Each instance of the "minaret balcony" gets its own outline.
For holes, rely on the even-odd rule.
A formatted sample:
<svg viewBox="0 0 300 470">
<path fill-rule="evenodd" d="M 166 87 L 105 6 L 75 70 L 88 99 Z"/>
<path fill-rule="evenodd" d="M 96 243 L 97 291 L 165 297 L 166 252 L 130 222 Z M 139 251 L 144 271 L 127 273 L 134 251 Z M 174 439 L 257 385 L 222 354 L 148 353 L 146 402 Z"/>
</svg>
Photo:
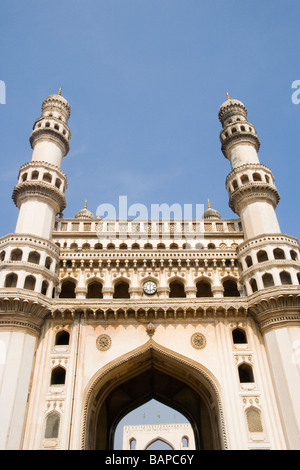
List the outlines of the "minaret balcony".
<svg viewBox="0 0 300 470">
<path fill-rule="evenodd" d="M 254 146 L 258 153 L 260 146 L 260 142 L 258 137 L 254 126 L 250 123 L 246 121 L 238 121 L 231 123 L 224 128 L 223 128 L 220 134 L 220 139 L 222 146 L 222 151 L 225 155 L 230 147 L 239 143 L 248 143 Z"/>
<path fill-rule="evenodd" d="M 64 193 L 67 188 L 67 178 L 64 172 L 55 165 L 51 164 L 47 162 L 39 161 L 31 161 L 31 162 L 24 164 L 20 169 L 18 177 L 18 184 L 22 183 L 26 181 L 41 181 L 49 183 L 59 189 Z"/>
<path fill-rule="evenodd" d="M 66 202 L 64 193 L 52 183 L 46 181 L 32 180 L 27 180 L 16 185 L 13 192 L 12 196 L 13 200 L 17 207 L 21 208 L 20 207 L 23 199 L 29 196 L 33 196 L 43 198 L 53 206 L 56 213 L 57 214 L 63 211 L 66 206 Z"/>
<path fill-rule="evenodd" d="M 274 183 L 273 175 L 270 169 L 265 166 L 258 163 L 248 163 L 237 168 L 229 174 L 226 180 L 226 188 L 230 196 L 229 204 L 231 209 L 238 214 L 243 206 L 251 201 L 251 199 L 256 200 L 262 199 L 267 200 L 272 204 L 275 209 L 279 201 L 280 197 Z"/>
</svg>

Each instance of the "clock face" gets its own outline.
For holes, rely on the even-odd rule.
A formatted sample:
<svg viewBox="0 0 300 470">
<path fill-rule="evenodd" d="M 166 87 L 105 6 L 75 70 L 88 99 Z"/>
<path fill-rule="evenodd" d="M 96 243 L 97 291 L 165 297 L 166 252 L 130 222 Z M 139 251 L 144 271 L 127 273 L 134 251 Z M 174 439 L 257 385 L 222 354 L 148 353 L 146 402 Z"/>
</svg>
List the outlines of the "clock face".
<svg viewBox="0 0 300 470">
<path fill-rule="evenodd" d="M 146 281 L 144 285 L 144 292 L 149 295 L 152 294 L 154 294 L 156 291 L 157 287 L 155 283 L 156 282 L 150 281 Z"/>
</svg>

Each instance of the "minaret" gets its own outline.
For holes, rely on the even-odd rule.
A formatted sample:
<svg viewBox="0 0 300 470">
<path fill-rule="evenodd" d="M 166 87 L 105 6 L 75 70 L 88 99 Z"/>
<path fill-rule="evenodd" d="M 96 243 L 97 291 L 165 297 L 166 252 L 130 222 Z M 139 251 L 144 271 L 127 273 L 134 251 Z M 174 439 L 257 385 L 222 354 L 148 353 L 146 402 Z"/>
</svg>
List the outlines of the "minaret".
<svg viewBox="0 0 300 470">
<path fill-rule="evenodd" d="M 279 195 L 274 183 L 274 178 L 270 169 L 260 163 L 258 156 L 258 151 L 260 146 L 260 142 L 253 124 L 249 123 L 247 119 L 247 111 L 243 103 L 234 99 L 230 99 L 227 94 L 227 101 L 220 106 L 219 113 L 219 117 L 223 128 L 220 134 L 220 138 L 222 145 L 222 151 L 225 156 L 230 162 L 232 171 L 228 176 L 226 182 L 226 187 L 230 197 L 229 204 L 233 211 L 240 216 L 246 240 L 247 239 L 266 233 L 280 233 L 280 229 L 275 210 L 279 200 Z"/>
<path fill-rule="evenodd" d="M 54 225 L 54 221 L 57 214 L 62 212 L 65 207 L 65 192 L 67 185 L 66 175 L 61 171 L 62 158 L 69 152 L 70 130 L 67 124 L 70 113 L 70 107 L 66 99 L 61 96 L 61 91 L 47 97 L 42 104 L 42 113 L 40 118 L 35 121 L 30 139 L 30 143 L 33 150 L 31 162 L 22 166 L 19 173 L 19 179 L 13 193 L 13 200 L 20 210 L 15 233 L 29 233 L 50 239 Z"/>
<path fill-rule="evenodd" d="M 243 103 L 227 96 L 227 100 L 220 107 L 219 116 L 222 126 L 220 137 L 223 153 L 230 162 L 232 170 L 226 181 L 226 186 L 229 196 L 229 205 L 240 217 L 244 233 L 245 240 L 237 249 L 241 269 L 240 284 L 244 286 L 249 302 L 249 315 L 255 319 L 262 334 L 269 361 L 287 443 L 288 449 L 300 449 L 300 402 L 299 398 L 300 382 L 300 375 L 297 367 L 299 359 L 295 358 L 295 351 L 300 345 L 300 262 L 299 244 L 296 238 L 281 233 L 275 210 L 279 199 L 279 195 L 274 183 L 274 178 L 271 170 L 260 163 L 258 156 L 260 144 L 255 128 L 247 119 L 247 111 Z"/>
<path fill-rule="evenodd" d="M 65 192 L 67 185 L 66 175 L 60 170 L 62 159 L 69 151 L 70 131 L 67 124 L 70 113 L 69 103 L 59 93 L 48 96 L 43 103 L 41 117 L 35 122 L 30 139 L 33 152 L 31 161 L 22 166 L 19 172 L 18 182 L 13 191 L 13 199 L 19 210 L 15 233 L 0 238 L 0 344 L 5 358 L 0 367 L 0 412 L 1 416 L 0 439 L 0 449 L 20 449 L 22 445 L 22 436 L 36 348 L 45 317 L 50 313 L 53 294 L 58 283 L 57 270 L 59 259 L 59 249 L 52 241 L 52 231 L 54 227 L 55 217 L 65 208 Z"/>
</svg>

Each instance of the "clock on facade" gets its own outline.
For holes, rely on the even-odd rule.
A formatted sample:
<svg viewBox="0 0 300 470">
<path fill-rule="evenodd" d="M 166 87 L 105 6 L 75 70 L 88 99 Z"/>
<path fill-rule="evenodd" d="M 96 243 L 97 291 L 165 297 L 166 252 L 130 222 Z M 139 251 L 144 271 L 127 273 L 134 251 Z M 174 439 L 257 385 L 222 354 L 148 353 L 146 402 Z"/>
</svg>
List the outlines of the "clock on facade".
<svg viewBox="0 0 300 470">
<path fill-rule="evenodd" d="M 156 283 L 152 281 L 148 281 L 144 283 L 144 292 L 149 295 L 155 293 L 157 289 Z"/>
</svg>

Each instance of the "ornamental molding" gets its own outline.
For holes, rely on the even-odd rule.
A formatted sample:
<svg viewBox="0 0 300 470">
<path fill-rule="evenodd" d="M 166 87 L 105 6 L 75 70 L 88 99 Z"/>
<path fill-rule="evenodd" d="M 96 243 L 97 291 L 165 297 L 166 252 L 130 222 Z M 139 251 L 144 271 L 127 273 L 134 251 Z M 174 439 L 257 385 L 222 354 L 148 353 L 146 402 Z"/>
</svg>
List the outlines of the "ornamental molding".
<svg viewBox="0 0 300 470">
<path fill-rule="evenodd" d="M 19 314 L 26 319 L 32 319 L 40 325 L 43 321 L 45 317 L 49 315 L 51 311 L 51 298 L 45 301 L 46 297 L 29 290 L 13 288 L 0 288 L 0 315 L 3 319 L 3 315 L 10 315 L 6 318 L 10 318 Z"/>
<path fill-rule="evenodd" d="M 228 135 L 229 136 L 224 138 L 226 139 L 221 141 L 222 144 L 221 149 L 225 156 L 228 150 L 232 145 L 236 145 L 238 142 L 243 143 L 249 143 L 253 144 L 257 152 L 259 151 L 260 145 L 260 141 L 257 135 L 252 133 L 249 131 L 239 131 L 232 134 Z M 222 136 L 224 131 L 221 131 Z M 248 125 L 250 123 L 244 122 Z"/>
<path fill-rule="evenodd" d="M 30 144 L 33 149 L 37 141 L 42 142 L 40 141 L 53 142 L 59 146 L 64 156 L 69 152 L 70 146 L 69 142 L 69 138 L 67 137 L 58 130 L 48 127 L 43 127 L 34 129 L 30 137 Z M 42 119 L 45 120 L 44 116 Z"/>
<path fill-rule="evenodd" d="M 46 170 L 55 171 L 64 181 L 65 182 L 67 181 L 67 177 L 65 173 L 57 166 L 48 162 L 44 161 L 34 160 L 36 161 L 31 161 L 24 164 L 20 167 L 19 172 L 19 176 L 24 171 L 31 169 L 38 169 L 43 168 Z"/>
<path fill-rule="evenodd" d="M 275 209 L 280 199 L 280 197 L 276 187 L 265 182 L 261 182 L 250 182 L 238 188 L 230 194 L 229 205 L 232 210 L 239 215 L 240 210 L 247 204 L 252 200 L 262 199 L 266 200 L 272 204 Z"/>
<path fill-rule="evenodd" d="M 41 329 L 41 327 L 37 325 L 32 322 L 23 320 L 17 320 L 2 319 L 0 313 L 0 330 L 9 330 L 18 329 L 25 330 L 29 333 L 34 335 L 35 336 L 39 336 Z"/>
<path fill-rule="evenodd" d="M 232 179 L 238 175 L 239 173 L 243 173 L 248 170 L 262 170 L 269 174 L 273 179 L 273 175 L 272 172 L 270 168 L 260 163 L 246 163 L 242 165 L 241 165 L 233 170 L 229 173 L 226 179 L 226 187 L 228 184 L 230 179 Z"/>
<path fill-rule="evenodd" d="M 22 246 L 31 247 L 37 251 L 42 250 L 46 250 L 51 256 L 55 256 L 58 261 L 60 250 L 58 246 L 52 242 L 47 239 L 42 238 L 34 236 L 30 234 L 9 234 L 4 236 L 0 240 L 0 248 L 5 250 L 6 246 L 18 247 Z"/>
<path fill-rule="evenodd" d="M 106 351 L 111 348 L 112 341 L 110 336 L 106 334 L 102 334 L 96 338 L 96 346 L 98 350 L 102 351 Z"/>
<path fill-rule="evenodd" d="M 297 238 L 285 234 L 281 234 L 275 233 L 277 234 L 263 234 L 258 237 L 253 238 L 243 242 L 237 248 L 237 252 L 238 256 L 242 256 L 246 254 L 249 250 L 253 249 L 257 249 L 263 246 L 268 245 L 279 245 L 286 244 L 293 248 L 299 248 L 299 244 Z"/>
<path fill-rule="evenodd" d="M 67 100 L 60 95 L 49 95 L 49 96 L 45 98 L 42 104 L 42 112 L 47 107 L 51 106 L 55 107 L 60 108 L 66 112 L 68 117 L 70 117 L 71 111 L 71 109 L 69 104 Z"/>
<path fill-rule="evenodd" d="M 162 322 L 170 322 L 178 320 L 190 322 L 229 318 L 246 318 L 248 314 L 248 303 L 246 299 L 240 297 L 227 300 L 217 298 L 205 301 L 185 298 L 183 299 L 154 299 L 149 300 L 139 299 L 71 299 L 67 302 L 66 299 L 52 299 L 51 314 L 53 319 L 73 319 L 80 314 L 87 320 L 100 322 L 104 321 L 115 322 L 128 322 L 135 321 L 151 323 L 159 321 Z"/>
<path fill-rule="evenodd" d="M 280 270 L 285 270 L 291 268 L 295 268 L 300 270 L 300 262 L 292 260 L 285 259 L 279 260 L 281 259 L 270 259 L 264 262 L 254 264 L 250 267 L 244 270 L 242 274 L 240 275 L 239 282 L 243 284 L 246 280 L 250 278 L 256 273 L 263 273 L 267 271 L 269 272 L 272 268 L 276 268 Z"/>
<path fill-rule="evenodd" d="M 262 332 L 264 332 L 274 327 L 293 326 L 300 326 L 300 287 L 296 286 L 294 290 L 292 286 L 280 286 L 280 289 L 269 289 L 269 292 L 265 291 L 260 293 L 256 293 L 251 296 L 249 302 L 249 314 L 255 318 Z"/>
<path fill-rule="evenodd" d="M 191 336 L 191 343 L 193 347 L 194 348 L 199 350 L 205 348 L 206 344 L 206 340 L 205 336 L 201 333 L 197 333 L 199 332 L 195 333 Z"/>
<path fill-rule="evenodd" d="M 48 281 L 52 281 L 56 286 L 59 281 L 56 273 L 47 268 L 41 264 L 31 263 L 27 261 L 14 261 L 10 260 L 1 262 L 0 261 L 1 269 L 6 269 L 7 273 L 12 272 L 26 271 L 28 273 L 35 275 L 42 275 L 44 279 Z"/>
<path fill-rule="evenodd" d="M 35 180 L 27 180 L 23 182 L 16 185 L 13 191 L 12 198 L 16 206 L 19 207 L 21 202 L 24 197 L 33 196 L 41 196 L 51 200 L 55 205 L 56 212 L 61 212 L 66 206 L 66 202 L 64 194 L 56 187 L 52 184 L 43 181 Z"/>
<path fill-rule="evenodd" d="M 153 323 L 149 323 L 146 327 L 146 332 L 150 338 L 154 335 L 156 328 L 154 324 Z"/>
</svg>

